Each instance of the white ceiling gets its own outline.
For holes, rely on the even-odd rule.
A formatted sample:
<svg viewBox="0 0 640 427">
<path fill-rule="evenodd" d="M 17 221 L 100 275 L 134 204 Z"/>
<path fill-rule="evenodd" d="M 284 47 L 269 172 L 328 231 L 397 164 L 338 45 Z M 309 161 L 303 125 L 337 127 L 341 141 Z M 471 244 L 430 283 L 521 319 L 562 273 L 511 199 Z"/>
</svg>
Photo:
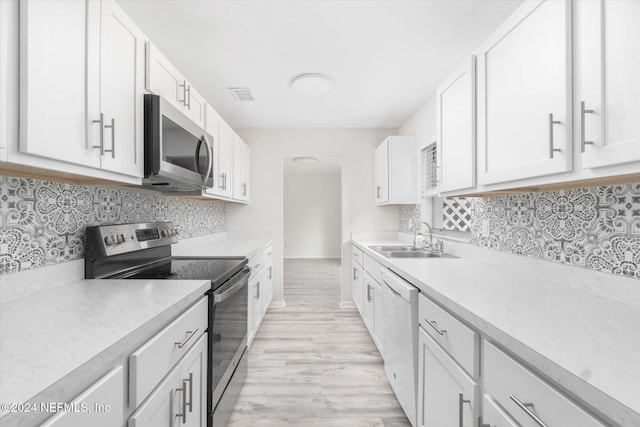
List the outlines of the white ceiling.
<svg viewBox="0 0 640 427">
<path fill-rule="evenodd" d="M 192 84 L 232 127 L 397 128 L 431 95 L 441 80 L 459 64 L 520 4 L 521 0 L 340 1 L 310 1 L 118 0 L 122 7 Z M 313 96 L 298 95 L 289 88 L 291 78 L 302 73 L 324 73 L 334 79 L 334 88 L 329 94 Z M 227 87 L 251 87 L 256 100 L 252 103 L 235 101 Z"/>
</svg>

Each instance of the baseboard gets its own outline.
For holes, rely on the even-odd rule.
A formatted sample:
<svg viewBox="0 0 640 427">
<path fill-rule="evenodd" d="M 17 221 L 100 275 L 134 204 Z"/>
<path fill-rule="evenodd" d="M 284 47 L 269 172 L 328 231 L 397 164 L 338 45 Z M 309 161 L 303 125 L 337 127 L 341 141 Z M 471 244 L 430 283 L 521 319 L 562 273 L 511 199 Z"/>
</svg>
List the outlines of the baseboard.
<svg viewBox="0 0 640 427">
<path fill-rule="evenodd" d="M 340 308 L 356 308 L 355 303 L 352 301 L 341 301 L 339 304 Z"/>
<path fill-rule="evenodd" d="M 285 308 L 286 304 L 285 301 L 275 301 L 271 303 L 269 307 L 272 308 Z"/>
</svg>

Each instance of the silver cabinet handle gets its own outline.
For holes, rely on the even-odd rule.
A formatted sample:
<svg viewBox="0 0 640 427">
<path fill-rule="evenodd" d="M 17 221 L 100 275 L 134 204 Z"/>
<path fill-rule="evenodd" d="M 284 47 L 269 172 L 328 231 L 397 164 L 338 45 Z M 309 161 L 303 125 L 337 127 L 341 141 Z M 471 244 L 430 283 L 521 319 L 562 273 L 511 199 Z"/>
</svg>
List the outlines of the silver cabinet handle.
<svg viewBox="0 0 640 427">
<path fill-rule="evenodd" d="M 193 374 L 191 371 L 189 374 L 189 378 L 185 380 L 183 380 L 183 387 L 186 388 L 186 387 L 185 383 L 188 382 L 189 384 L 189 403 L 186 403 L 186 405 L 184 405 L 189 407 L 189 412 L 193 412 Z M 185 394 L 186 396 L 186 392 L 185 390 Z M 186 415 L 186 410 L 185 413 Z"/>
<path fill-rule="evenodd" d="M 184 347 L 189 340 L 198 332 L 199 328 L 194 329 L 196 330 L 185 332 L 188 334 L 182 342 L 175 342 L 174 345 L 178 345 L 178 348 L 180 348 Z"/>
<path fill-rule="evenodd" d="M 442 336 L 446 334 L 447 331 L 443 329 L 441 329 L 436 326 L 437 322 L 438 321 L 431 321 L 425 318 L 425 322 L 433 328 L 436 332 Z"/>
<path fill-rule="evenodd" d="M 219 185 L 219 186 L 221 189 L 226 191 L 227 187 L 227 183 L 226 185 L 227 179 L 227 174 L 225 173 L 223 173 L 219 175 L 221 182 Z"/>
<path fill-rule="evenodd" d="M 183 381 L 183 387 L 171 391 L 170 396 L 170 421 L 169 425 L 172 426 L 174 425 L 174 421 L 176 417 L 182 417 L 182 424 L 186 424 L 186 386 Z M 175 393 L 182 392 L 182 413 L 174 413 L 174 407 Z"/>
<path fill-rule="evenodd" d="M 256 270 L 256 271 L 260 268 L 261 264 L 257 263 L 259 264 L 255 264 L 252 268 L 252 270 Z"/>
<path fill-rule="evenodd" d="M 100 155 L 104 155 L 104 130 L 103 126 L 104 122 L 104 114 L 100 112 L 100 116 L 99 120 L 93 120 L 92 123 L 98 123 L 100 127 L 100 134 L 99 145 L 95 145 L 91 147 L 94 149 L 100 149 Z"/>
<path fill-rule="evenodd" d="M 272 279 L 272 267 L 269 267 L 269 277 L 267 278 Z"/>
<path fill-rule="evenodd" d="M 562 150 L 558 148 L 554 148 L 554 137 L 553 126 L 557 124 L 561 124 L 563 122 L 559 121 L 553 119 L 553 113 L 549 113 L 549 150 L 550 158 L 553 159 L 554 157 L 554 152 L 561 152 Z"/>
<path fill-rule="evenodd" d="M 182 104 L 186 107 L 187 105 L 186 100 L 187 94 L 186 96 L 187 91 L 186 87 L 187 85 L 186 80 L 183 80 L 183 83 L 178 85 L 183 89 L 183 98 L 182 100 L 178 100 L 179 103 L 184 103 Z"/>
<path fill-rule="evenodd" d="M 190 102 L 191 96 L 190 98 L 191 92 L 191 85 L 187 85 L 189 86 L 185 88 L 186 95 L 185 93 L 185 105 L 190 111 L 191 106 Z M 186 80 L 185 82 L 185 87 L 186 85 Z M 188 99 L 187 97 L 186 93 L 187 95 L 188 93 Z"/>
<path fill-rule="evenodd" d="M 593 114 L 595 110 L 589 109 L 585 109 L 585 102 L 581 100 L 581 106 L 580 137 L 581 149 L 581 153 L 585 153 L 585 145 L 591 145 L 595 142 L 585 140 L 585 114 L 590 113 L 588 114 Z"/>
<path fill-rule="evenodd" d="M 465 400 L 463 394 L 464 393 L 459 393 L 459 427 L 463 427 L 463 419 L 464 415 L 463 408 L 464 403 L 469 403 L 470 405 L 471 401 L 469 400 Z"/>
<path fill-rule="evenodd" d="M 510 399 L 528 415 L 541 427 L 549 427 L 529 408 L 533 408 L 533 403 L 524 403 L 519 400 L 515 395 L 509 395 Z"/>
<path fill-rule="evenodd" d="M 379 199 L 381 196 L 381 188 L 378 184 L 376 187 L 376 199 Z"/>
<path fill-rule="evenodd" d="M 258 281 L 256 285 L 256 295 L 255 299 L 258 300 L 260 299 L 260 293 L 261 295 L 260 288 L 260 281 Z"/>
<path fill-rule="evenodd" d="M 243 196 L 246 196 L 247 194 L 247 183 L 244 183 L 242 184 L 243 188 Z"/>
<path fill-rule="evenodd" d="M 102 126 L 105 128 L 109 128 L 111 129 L 111 133 L 112 139 L 111 137 L 112 142 L 112 146 L 111 150 L 103 149 L 103 153 L 110 152 L 112 158 L 115 158 L 115 120 L 113 117 L 111 120 L 111 125 L 106 125 Z"/>
<path fill-rule="evenodd" d="M 353 280 L 357 280 L 358 279 L 357 276 L 357 271 L 356 267 L 353 267 Z"/>
</svg>

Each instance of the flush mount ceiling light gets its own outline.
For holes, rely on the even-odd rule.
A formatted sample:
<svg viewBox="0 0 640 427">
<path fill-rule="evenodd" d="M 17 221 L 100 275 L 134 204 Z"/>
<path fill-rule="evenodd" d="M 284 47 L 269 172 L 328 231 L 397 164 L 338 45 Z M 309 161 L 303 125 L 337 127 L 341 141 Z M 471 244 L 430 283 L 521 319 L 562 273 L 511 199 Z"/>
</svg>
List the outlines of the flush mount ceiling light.
<svg viewBox="0 0 640 427">
<path fill-rule="evenodd" d="M 292 89 L 300 94 L 309 95 L 317 95 L 324 94 L 330 91 L 332 87 L 332 83 L 331 78 L 325 75 L 316 73 L 308 73 L 299 75 L 293 78 L 291 85 Z"/>
<path fill-rule="evenodd" d="M 294 162 L 302 164 L 317 164 L 319 163 L 319 159 L 315 157 L 307 156 L 302 156 L 300 157 L 294 157 Z"/>
</svg>

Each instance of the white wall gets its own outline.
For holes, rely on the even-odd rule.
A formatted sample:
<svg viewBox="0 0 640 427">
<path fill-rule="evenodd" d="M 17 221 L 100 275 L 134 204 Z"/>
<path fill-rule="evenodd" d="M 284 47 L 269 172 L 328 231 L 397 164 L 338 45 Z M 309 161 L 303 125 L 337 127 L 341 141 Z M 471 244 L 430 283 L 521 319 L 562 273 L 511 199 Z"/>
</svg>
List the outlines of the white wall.
<svg viewBox="0 0 640 427">
<path fill-rule="evenodd" d="M 398 131 L 399 135 L 416 135 L 416 144 L 417 150 L 416 157 L 418 176 L 420 176 L 420 150 L 426 146 L 436 141 L 437 135 L 437 125 L 436 96 L 434 92 L 401 126 Z M 433 209 L 433 198 L 422 199 L 419 195 L 420 191 L 420 182 L 418 177 L 417 203 L 421 205 L 421 220 L 434 224 L 432 213 Z"/>
<path fill-rule="evenodd" d="M 374 149 L 386 136 L 397 134 L 397 129 L 237 129 L 238 134 L 251 148 L 250 178 L 252 187 L 250 205 L 228 204 L 226 222 L 228 230 L 246 230 L 269 231 L 274 233 L 274 305 L 284 304 L 282 282 L 283 272 L 283 158 L 308 155 L 317 157 L 340 156 L 342 160 L 341 191 L 342 195 L 341 238 L 343 257 L 343 279 L 341 299 L 344 304 L 352 303 L 350 279 L 351 261 L 349 240 L 351 231 L 398 231 L 398 210 L 396 206 L 376 207 L 374 199 Z"/>
<path fill-rule="evenodd" d="M 296 174 L 284 173 L 284 258 L 340 258 L 341 254 L 341 182 L 339 173 L 325 174 Z"/>
</svg>

